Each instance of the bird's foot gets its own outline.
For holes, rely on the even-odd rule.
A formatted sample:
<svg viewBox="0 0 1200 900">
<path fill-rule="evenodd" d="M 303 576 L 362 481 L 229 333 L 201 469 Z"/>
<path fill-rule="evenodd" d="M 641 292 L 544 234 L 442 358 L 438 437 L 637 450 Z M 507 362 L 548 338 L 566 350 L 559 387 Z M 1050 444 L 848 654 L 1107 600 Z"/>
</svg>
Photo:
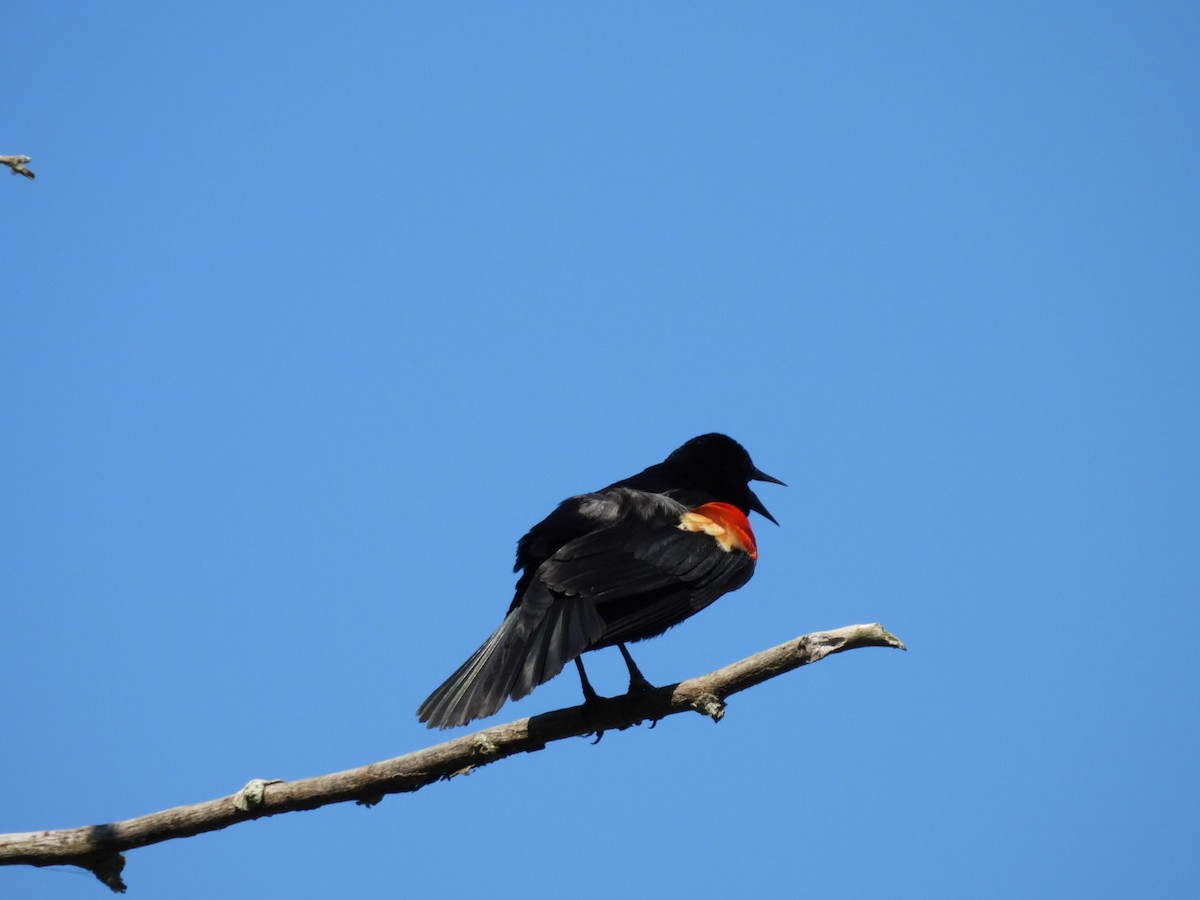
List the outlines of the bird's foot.
<svg viewBox="0 0 1200 900">
<path fill-rule="evenodd" d="M 656 690 L 656 686 L 650 683 L 639 671 L 635 671 L 630 678 L 627 694 L 636 694 Z"/>
<path fill-rule="evenodd" d="M 604 703 L 607 698 L 602 697 L 593 690 L 585 691 L 585 698 L 582 707 L 586 713 L 591 710 L 593 710 Z M 599 743 L 604 734 L 604 728 L 593 732 L 586 733 L 582 736 L 587 737 L 594 734 L 595 738 L 591 743 L 594 745 Z"/>
<path fill-rule="evenodd" d="M 642 674 L 623 643 L 618 643 L 617 646 L 625 661 L 629 675 L 629 686 L 627 694 L 640 693 L 657 689 Z"/>
<path fill-rule="evenodd" d="M 581 688 L 584 695 L 584 701 L 582 706 L 585 711 L 592 710 L 604 703 L 606 699 L 597 693 L 590 683 L 580 659 L 576 658 L 575 662 L 580 676 Z M 601 729 L 595 732 L 590 732 L 584 735 L 585 737 L 594 734 L 595 738 L 593 745 L 598 744 L 605 732 Z"/>
</svg>

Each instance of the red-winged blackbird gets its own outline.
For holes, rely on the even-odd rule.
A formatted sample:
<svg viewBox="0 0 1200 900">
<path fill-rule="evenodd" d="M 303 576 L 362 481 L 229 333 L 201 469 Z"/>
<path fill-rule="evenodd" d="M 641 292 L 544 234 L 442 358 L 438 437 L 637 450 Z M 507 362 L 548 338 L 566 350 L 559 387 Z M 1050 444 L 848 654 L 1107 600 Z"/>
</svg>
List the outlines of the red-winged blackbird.
<svg viewBox="0 0 1200 900">
<path fill-rule="evenodd" d="M 752 510 L 776 522 L 748 485 L 753 480 L 784 483 L 756 469 L 745 449 L 730 437 L 713 433 L 693 438 L 656 465 L 596 492 L 568 498 L 518 541 L 515 571 L 521 572 L 511 606 L 501 625 L 484 644 L 419 707 L 418 718 L 432 727 L 449 728 L 494 714 L 508 698 L 517 700 L 559 673 L 568 661 L 576 661 L 586 700 L 596 699 L 579 657 L 586 651 L 617 645 L 630 671 L 630 690 L 649 688 L 623 644 L 657 636 L 747 582 L 753 573 L 758 551 L 746 514 Z"/>
</svg>

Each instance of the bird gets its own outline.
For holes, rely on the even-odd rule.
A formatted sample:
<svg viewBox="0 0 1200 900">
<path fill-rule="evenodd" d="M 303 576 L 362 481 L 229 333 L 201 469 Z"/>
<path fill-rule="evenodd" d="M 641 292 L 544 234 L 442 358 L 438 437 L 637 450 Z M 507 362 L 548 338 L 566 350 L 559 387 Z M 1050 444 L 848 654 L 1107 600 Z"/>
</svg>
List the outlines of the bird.
<svg viewBox="0 0 1200 900">
<path fill-rule="evenodd" d="M 600 699 L 587 677 L 581 654 L 616 645 L 629 669 L 630 692 L 651 688 L 624 645 L 657 636 L 749 581 L 759 556 L 748 516 L 752 511 L 779 525 L 750 487 L 751 480 L 785 484 L 758 469 L 743 446 L 727 435 L 712 432 L 690 439 L 657 464 L 597 491 L 569 497 L 518 540 L 514 571 L 519 573 L 514 597 L 501 624 L 485 642 L 419 706 L 416 716 L 430 728 L 452 728 L 492 715 L 508 700 L 522 698 L 575 662 L 586 704 Z"/>
</svg>

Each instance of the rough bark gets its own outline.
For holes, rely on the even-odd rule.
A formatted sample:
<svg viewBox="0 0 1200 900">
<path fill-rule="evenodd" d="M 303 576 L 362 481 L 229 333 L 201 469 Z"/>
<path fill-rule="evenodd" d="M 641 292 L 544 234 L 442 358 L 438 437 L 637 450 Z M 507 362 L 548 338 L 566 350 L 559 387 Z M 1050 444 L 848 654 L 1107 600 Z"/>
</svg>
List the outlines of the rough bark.
<svg viewBox="0 0 1200 900">
<path fill-rule="evenodd" d="M 483 729 L 403 756 L 340 772 L 291 781 L 253 779 L 234 794 L 113 823 L 58 830 L 0 835 L 0 865 L 76 865 L 92 872 L 116 893 L 126 890 L 121 875 L 125 862 L 121 852 L 159 842 L 222 829 L 240 822 L 352 800 L 371 806 L 388 794 L 409 792 L 516 754 L 541 750 L 549 743 L 566 738 L 622 730 L 645 721 L 653 721 L 692 710 L 716 720 L 723 718 L 726 698 L 776 676 L 842 651 L 873 646 L 905 649 L 900 640 L 875 623 L 804 635 L 711 672 L 676 684 L 546 713 Z"/>
</svg>

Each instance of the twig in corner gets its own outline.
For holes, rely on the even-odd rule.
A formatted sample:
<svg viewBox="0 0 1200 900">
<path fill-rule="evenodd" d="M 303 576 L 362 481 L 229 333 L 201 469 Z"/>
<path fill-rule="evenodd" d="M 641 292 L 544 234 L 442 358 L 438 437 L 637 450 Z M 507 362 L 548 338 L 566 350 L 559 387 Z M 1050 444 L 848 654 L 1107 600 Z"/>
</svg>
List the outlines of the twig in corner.
<svg viewBox="0 0 1200 900">
<path fill-rule="evenodd" d="M 27 163 L 31 162 L 31 158 L 27 156 L 21 156 L 0 156 L 0 163 L 9 167 L 14 174 L 20 174 L 31 180 L 35 178 L 35 173 L 25 167 Z"/>
</svg>

